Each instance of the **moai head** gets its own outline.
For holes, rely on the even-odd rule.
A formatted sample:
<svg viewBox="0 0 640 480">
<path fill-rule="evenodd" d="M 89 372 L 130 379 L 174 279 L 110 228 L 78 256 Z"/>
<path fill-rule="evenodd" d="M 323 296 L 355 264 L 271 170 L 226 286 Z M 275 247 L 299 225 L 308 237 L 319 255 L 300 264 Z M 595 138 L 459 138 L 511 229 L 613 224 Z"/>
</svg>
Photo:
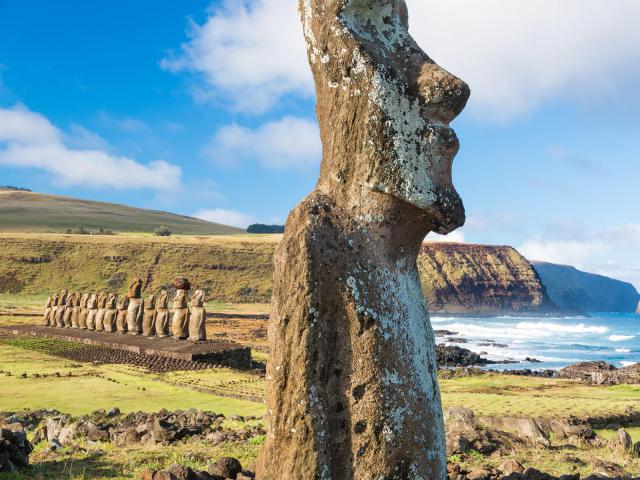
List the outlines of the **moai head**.
<svg viewBox="0 0 640 480">
<path fill-rule="evenodd" d="M 74 301 L 73 305 L 76 307 L 80 307 L 81 305 L 81 303 L 82 297 L 80 293 L 75 293 L 74 296 Z"/>
<path fill-rule="evenodd" d="M 147 298 L 144 305 L 145 309 L 155 309 L 156 303 L 156 299 L 155 294 L 150 294 Z"/>
<path fill-rule="evenodd" d="M 452 183 L 452 161 L 459 148 L 458 139 L 449 124 L 465 107 L 470 91 L 465 83 L 436 64 L 417 44 L 409 33 L 407 8 L 404 0 L 299 0 L 309 60 L 315 80 L 317 95 L 317 110 L 323 146 L 323 157 L 318 188 L 339 201 L 350 203 L 374 190 L 411 204 L 424 213 L 419 215 L 428 221 L 430 230 L 447 233 L 463 224 L 465 215 L 462 202 Z"/>
<path fill-rule="evenodd" d="M 128 292 L 128 297 L 131 298 L 137 298 L 135 299 L 141 298 L 141 294 L 143 283 L 141 279 L 137 277 L 132 280 L 132 281 L 129 287 Z"/>
<path fill-rule="evenodd" d="M 98 296 L 94 293 L 92 293 L 89 298 L 88 300 L 88 304 L 87 304 L 89 309 L 93 309 L 97 308 Z"/>
<path fill-rule="evenodd" d="M 175 309 L 180 308 L 186 308 L 187 306 L 187 291 L 183 289 L 177 289 L 176 292 L 173 304 L 173 308 Z"/>
<path fill-rule="evenodd" d="M 59 304 L 59 294 L 57 293 L 53 295 L 52 300 L 52 305 L 54 306 L 58 306 Z"/>
<path fill-rule="evenodd" d="M 167 291 L 163 289 L 158 295 L 156 306 L 157 308 L 161 308 L 163 309 L 168 307 L 168 293 Z"/>
<path fill-rule="evenodd" d="M 129 304 L 129 298 L 126 296 L 122 297 L 120 297 L 117 302 L 117 309 L 120 310 L 125 310 L 128 308 Z"/>
<path fill-rule="evenodd" d="M 80 299 L 80 307 L 83 308 L 87 308 L 87 304 L 89 299 L 89 294 L 85 293 L 83 293 Z"/>
<path fill-rule="evenodd" d="M 100 310 L 101 309 L 105 308 L 107 300 L 107 294 L 103 292 L 99 292 L 97 296 L 97 306 Z"/>
<path fill-rule="evenodd" d="M 117 295 L 113 293 L 110 293 L 107 297 L 105 307 L 108 309 L 114 309 L 116 306 L 117 299 Z"/>
<path fill-rule="evenodd" d="M 46 301 L 45 308 L 50 308 L 52 305 L 52 296 L 50 295 L 47 299 Z"/>
<path fill-rule="evenodd" d="M 204 299 L 204 295 L 205 295 L 203 290 L 196 290 L 193 295 L 190 302 L 191 307 L 203 307 Z"/>
<path fill-rule="evenodd" d="M 75 305 L 75 298 L 76 294 L 74 293 L 72 293 L 68 295 L 67 300 L 67 306 L 69 306 L 71 307 Z"/>
<path fill-rule="evenodd" d="M 63 306 L 66 305 L 66 304 L 68 296 L 68 289 L 66 289 L 60 294 L 58 306 L 59 305 Z"/>
</svg>

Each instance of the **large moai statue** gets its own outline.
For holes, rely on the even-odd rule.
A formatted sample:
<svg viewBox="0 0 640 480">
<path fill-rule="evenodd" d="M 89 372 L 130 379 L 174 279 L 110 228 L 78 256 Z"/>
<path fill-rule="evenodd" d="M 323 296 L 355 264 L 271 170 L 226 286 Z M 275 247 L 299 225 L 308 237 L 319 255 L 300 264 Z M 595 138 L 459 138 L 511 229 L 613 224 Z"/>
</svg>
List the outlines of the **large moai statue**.
<svg viewBox="0 0 640 480">
<path fill-rule="evenodd" d="M 105 332 L 112 333 L 117 330 L 117 316 L 118 310 L 116 309 L 117 295 L 111 293 L 107 298 L 105 306 L 105 310 L 103 322 L 103 327 Z"/>
<path fill-rule="evenodd" d="M 127 320 L 129 301 L 129 297 L 125 296 L 119 299 L 117 303 L 116 329 L 118 333 L 123 334 L 127 334 Z"/>
<path fill-rule="evenodd" d="M 80 293 L 74 294 L 74 298 L 71 317 L 71 328 L 77 329 L 81 327 L 79 327 L 79 320 L 81 308 L 81 299 L 82 297 Z"/>
<path fill-rule="evenodd" d="M 80 329 L 87 330 L 87 318 L 89 310 L 88 309 L 88 303 L 90 294 L 86 293 L 83 293 L 80 300 L 80 310 L 78 318 L 78 326 Z"/>
<path fill-rule="evenodd" d="M 142 322 L 144 310 L 144 302 L 141 297 L 141 294 L 143 283 L 140 278 L 134 278 L 129 287 L 128 293 L 129 303 L 127 317 L 127 329 L 129 335 L 140 335 L 142 332 Z"/>
<path fill-rule="evenodd" d="M 68 290 L 65 290 L 60 294 L 58 303 L 58 307 L 56 311 L 55 320 L 54 326 L 61 328 L 64 327 L 64 314 L 66 310 L 66 306 L 68 295 Z"/>
<path fill-rule="evenodd" d="M 106 310 L 107 294 L 103 292 L 98 293 L 97 306 L 98 309 L 96 313 L 95 320 L 95 331 L 104 331 L 104 317 Z"/>
<path fill-rule="evenodd" d="M 158 296 L 156 303 L 156 314 L 155 318 L 156 332 L 156 336 L 161 338 L 170 336 L 170 319 L 168 307 L 168 293 L 166 290 L 162 290 Z"/>
<path fill-rule="evenodd" d="M 189 331 L 188 341 L 197 341 L 206 340 L 206 311 L 204 307 L 204 290 L 196 290 L 190 302 Z"/>
<path fill-rule="evenodd" d="M 87 304 L 87 315 L 86 324 L 88 330 L 95 330 L 96 326 L 96 315 L 98 311 L 98 296 L 94 293 L 90 295 Z"/>
<path fill-rule="evenodd" d="M 71 292 L 67 298 L 67 302 L 63 316 L 63 327 L 68 328 L 72 328 L 72 317 L 76 294 Z"/>
<path fill-rule="evenodd" d="M 188 336 L 189 313 L 187 299 L 187 293 L 190 289 L 190 283 L 186 278 L 182 277 L 175 278 L 176 293 L 173 304 L 173 308 L 174 310 L 171 327 L 173 337 L 177 339 L 186 339 Z"/>
<path fill-rule="evenodd" d="M 154 294 L 150 294 L 145 302 L 144 307 L 143 319 L 142 328 L 142 334 L 145 336 L 155 336 L 156 306 L 156 300 Z"/>
<path fill-rule="evenodd" d="M 285 234 L 275 253 L 274 289 L 268 333 L 270 348 L 267 376 L 268 433 L 257 464 L 258 479 L 389 480 L 447 479 L 443 417 L 436 368 L 434 338 L 415 262 L 423 240 L 429 231 L 447 234 L 464 223 L 464 208 L 451 180 L 452 161 L 460 145 L 449 123 L 463 110 L 470 92 L 466 84 L 433 62 L 408 33 L 408 13 L 404 0 L 300 0 L 300 9 L 310 65 L 315 79 L 323 155 L 318 185 L 288 217 Z"/>
<path fill-rule="evenodd" d="M 47 299 L 46 301 L 43 320 L 43 326 L 49 326 L 50 324 L 50 316 L 52 309 L 52 296 L 50 295 Z"/>
</svg>

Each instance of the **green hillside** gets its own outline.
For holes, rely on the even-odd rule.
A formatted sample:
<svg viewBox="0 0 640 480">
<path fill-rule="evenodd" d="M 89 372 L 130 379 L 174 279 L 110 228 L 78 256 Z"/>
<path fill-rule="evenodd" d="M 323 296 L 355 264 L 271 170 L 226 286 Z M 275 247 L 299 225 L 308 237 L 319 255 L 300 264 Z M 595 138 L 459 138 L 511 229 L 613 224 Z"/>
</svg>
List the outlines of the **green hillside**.
<svg viewBox="0 0 640 480">
<path fill-rule="evenodd" d="M 68 229 L 74 229 L 81 226 L 92 232 L 101 229 L 117 232 L 150 233 L 160 226 L 167 226 L 174 234 L 197 235 L 229 235 L 243 233 L 241 229 L 184 216 L 158 211 L 141 209 L 115 204 L 76 199 L 67 197 L 20 191 L 0 190 L 0 232 L 64 233 Z"/>
</svg>

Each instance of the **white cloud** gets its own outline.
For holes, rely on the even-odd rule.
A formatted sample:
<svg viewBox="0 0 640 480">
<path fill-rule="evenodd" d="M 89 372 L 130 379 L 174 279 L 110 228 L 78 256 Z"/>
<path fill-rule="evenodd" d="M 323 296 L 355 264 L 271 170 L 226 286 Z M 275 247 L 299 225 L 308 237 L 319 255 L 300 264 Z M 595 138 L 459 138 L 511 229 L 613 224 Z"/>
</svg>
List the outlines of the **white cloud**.
<svg viewBox="0 0 640 480">
<path fill-rule="evenodd" d="M 441 235 L 434 232 L 429 233 L 425 239 L 425 241 L 429 242 L 440 243 L 450 242 L 457 243 L 465 243 L 465 235 L 463 229 L 458 229 L 446 235 Z"/>
<path fill-rule="evenodd" d="M 234 165 L 244 161 L 256 160 L 266 167 L 271 168 L 293 168 L 302 169 L 309 166 L 318 164 L 321 157 L 322 150 L 317 123 L 302 118 L 292 117 L 285 117 L 277 121 L 265 123 L 255 129 L 251 129 L 235 124 L 228 125 L 217 131 L 211 142 L 204 150 L 204 154 L 218 163 L 224 165 Z"/>
<path fill-rule="evenodd" d="M 245 228 L 252 224 L 257 222 L 255 217 L 236 211 L 217 208 L 215 209 L 202 209 L 192 215 L 193 217 L 208 221 L 241 228 Z"/>
<path fill-rule="evenodd" d="M 444 67 L 465 79 L 472 87 L 471 110 L 477 115 L 501 120 L 536 109 L 545 102 L 558 98 L 584 102 L 599 102 L 618 97 L 628 102 L 630 95 L 636 95 L 634 86 L 640 73 L 640 30 L 636 27 L 640 14 L 640 3 L 636 0 L 524 0 L 516 2 L 501 0 L 447 0 L 408 0 L 411 32 L 428 54 Z M 295 0 L 227 0 L 222 7 L 213 8 L 204 25 L 191 24 L 188 43 L 183 44 L 178 54 L 162 61 L 162 66 L 174 72 L 186 70 L 198 72 L 206 81 L 200 96 L 230 97 L 237 108 L 255 112 L 264 111 L 284 95 L 313 96 L 313 90 Z"/>
<path fill-rule="evenodd" d="M 583 270 L 608 276 L 633 283 L 640 290 L 640 224 L 627 224 L 611 228 L 578 233 L 574 239 L 569 238 L 566 231 L 561 239 L 543 238 L 539 237 L 526 242 L 517 249 L 530 260 L 538 260 L 571 265 Z"/>
<path fill-rule="evenodd" d="M 127 157 L 112 155 L 96 147 L 103 141 L 100 137 L 79 126 L 72 126 L 71 132 L 65 133 L 58 129 L 43 115 L 29 110 L 23 106 L 18 105 L 12 108 L 0 108 L 0 164 L 12 167 L 39 169 L 50 173 L 54 182 L 64 185 L 79 185 L 91 187 L 107 187 L 120 189 L 131 188 L 146 188 L 158 190 L 173 190 L 181 187 L 181 168 L 160 160 L 144 164 Z"/>
<path fill-rule="evenodd" d="M 260 112 L 269 108 L 284 95 L 289 93 L 311 97 L 313 93 L 313 85 L 307 63 L 300 21 L 295 0 L 267 0 L 249 1 L 225 0 L 221 6 L 212 7 L 207 21 L 201 26 L 191 22 L 188 33 L 189 41 L 181 46 L 180 53 L 161 60 L 161 67 L 174 72 L 187 70 L 201 74 L 209 88 L 213 89 L 222 98 L 230 97 L 234 105 L 241 110 Z"/>
<path fill-rule="evenodd" d="M 634 339 L 636 337 L 633 335 L 610 335 L 608 338 L 609 341 L 614 342 L 626 341 Z"/>
</svg>

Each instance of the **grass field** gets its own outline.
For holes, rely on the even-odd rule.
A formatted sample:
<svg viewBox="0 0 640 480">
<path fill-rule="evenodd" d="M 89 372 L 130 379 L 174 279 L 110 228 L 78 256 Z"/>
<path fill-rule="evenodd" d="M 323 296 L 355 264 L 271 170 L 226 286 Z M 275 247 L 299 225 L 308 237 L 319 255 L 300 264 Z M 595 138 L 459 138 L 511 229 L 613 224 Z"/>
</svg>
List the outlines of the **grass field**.
<svg viewBox="0 0 640 480">
<path fill-rule="evenodd" d="M 134 367 L 77 363 L 62 359 L 54 355 L 56 349 L 68 348 L 66 342 L 37 340 L 8 337 L 0 338 L 0 411 L 19 411 L 23 409 L 53 408 L 76 416 L 117 406 L 124 412 L 141 411 L 154 412 L 164 408 L 170 410 L 194 408 L 222 413 L 228 417 L 235 415 L 263 417 L 266 408 L 262 402 L 230 398 L 224 395 L 243 395 L 258 397 L 264 394 L 263 379 L 255 374 L 224 369 L 153 374 Z M 594 387 L 571 381 L 487 374 L 482 376 L 440 380 L 444 406 L 468 406 L 478 415 L 525 415 L 559 417 L 571 414 L 589 416 L 621 412 L 627 407 L 640 408 L 640 386 Z M 124 450 L 109 443 L 83 443 L 54 452 L 49 451 L 41 445 L 31 457 L 35 467 L 26 474 L 9 475 L 0 473 L 0 480 L 53 479 L 88 479 L 97 478 L 132 479 L 144 468 L 164 468 L 175 462 L 203 469 L 210 460 L 228 455 L 238 457 L 246 467 L 254 462 L 263 439 L 257 438 L 251 441 L 231 443 L 216 446 L 187 442 L 168 447 L 135 445 Z M 640 461 L 607 450 L 558 446 L 551 449 L 521 449 L 511 455 L 527 465 L 555 474 L 578 472 L 584 475 L 591 473 L 590 460 L 597 457 L 623 465 L 629 472 L 640 473 Z M 482 465 L 498 466 L 505 457 L 486 456 L 474 452 L 463 457 L 453 455 L 452 459 L 467 468 Z M 568 451 L 585 464 L 568 465 L 564 459 Z M 225 428 L 243 428 L 242 424 L 227 420 Z M 629 430 L 635 441 L 640 441 L 640 428 Z M 598 432 L 605 438 L 611 438 L 613 431 Z M 258 352 L 263 361 L 267 354 Z"/>
<path fill-rule="evenodd" d="M 160 211 L 140 209 L 118 204 L 91 201 L 38 193 L 0 190 L 0 232 L 38 232 L 63 233 L 68 229 L 75 229 L 81 226 L 92 232 L 101 229 L 117 232 L 131 232 L 151 234 L 157 227 L 166 226 L 174 233 L 193 235 L 214 235 L 243 233 L 241 229 L 184 216 Z"/>
</svg>

